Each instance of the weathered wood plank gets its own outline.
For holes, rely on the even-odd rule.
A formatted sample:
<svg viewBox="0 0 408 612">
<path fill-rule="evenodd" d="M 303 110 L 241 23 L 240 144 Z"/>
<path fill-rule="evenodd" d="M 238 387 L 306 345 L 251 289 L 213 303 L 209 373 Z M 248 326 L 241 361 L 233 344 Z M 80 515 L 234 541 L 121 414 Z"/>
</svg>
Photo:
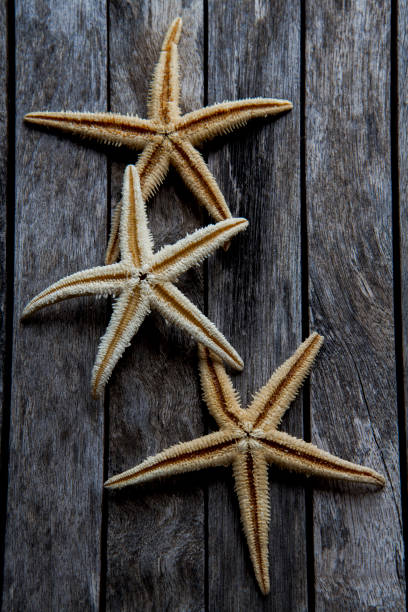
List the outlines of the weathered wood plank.
<svg viewBox="0 0 408 612">
<path fill-rule="evenodd" d="M 5 359 L 6 355 L 5 337 L 6 311 L 6 243 L 7 221 L 7 182 L 8 160 L 8 56 L 7 43 L 8 39 L 7 32 L 7 7 L 6 3 L 1 3 L 0 8 L 0 125 L 0 202 L 2 203 L 0 209 L 0 249 L 2 265 L 0 275 L 0 475 L 2 472 L 2 443 L 3 409 L 4 391 L 3 387 Z"/>
<path fill-rule="evenodd" d="M 313 374 L 311 392 L 312 440 L 321 447 L 352 461 L 369 465 L 385 475 L 387 483 L 383 492 L 371 492 L 351 486 L 315 490 L 314 499 L 314 525 L 316 610 L 403 610 L 405 604 L 401 517 L 393 319 L 392 218 L 390 151 L 390 4 L 361 0 L 352 4 L 333 0 L 323 3 L 306 3 L 306 176 L 309 242 L 310 300 L 311 323 L 327 338 L 320 365 Z"/>
<path fill-rule="evenodd" d="M 251 0 L 238 3 L 209 2 L 208 29 L 209 33 L 208 92 L 209 102 L 260 96 L 287 98 L 293 101 L 295 108 L 291 113 L 274 121 L 254 123 L 211 150 L 209 164 L 234 215 L 247 217 L 250 223 L 245 235 L 236 238 L 227 253 L 219 253 L 209 264 L 209 314 L 246 361 L 243 373 L 233 378 L 245 404 L 268 379 L 274 370 L 297 346 L 301 339 L 300 193 L 300 4 L 284 2 L 256 2 Z M 307 606 L 305 517 L 304 489 L 290 476 L 271 469 L 270 480 L 271 491 L 270 564 L 271 594 L 266 598 L 262 596 L 256 584 L 240 523 L 238 507 L 230 472 L 216 472 L 209 482 L 208 552 L 209 556 L 209 605 L 211 610 L 279 609 L 304 610 Z M 284 419 L 283 428 L 302 436 L 302 409 L 299 400 Z"/>
<path fill-rule="evenodd" d="M 402 321 L 402 337 L 404 386 L 406 434 L 405 442 L 408 438 L 408 423 L 407 412 L 408 390 L 408 136 L 407 132 L 408 118 L 408 6 L 406 2 L 399 2 L 398 25 L 398 68 L 399 98 L 399 124 L 398 128 L 399 140 L 399 193 L 400 215 L 400 252 L 401 274 L 401 299 Z M 405 462 L 405 475 L 408 471 L 408 456 L 400 458 Z M 405 480 L 405 498 L 408 502 L 408 482 Z"/>
<path fill-rule="evenodd" d="M 106 106 L 106 27 L 105 1 L 72 3 L 17 0 L 16 6 L 16 207 L 15 309 L 8 507 L 6 540 L 4 610 L 94 610 L 98 608 L 100 571 L 100 541 L 103 452 L 103 406 L 90 397 L 90 376 L 99 336 L 103 328 L 106 308 L 102 301 L 88 300 L 67 302 L 48 310 L 25 325 L 19 323 L 22 308 L 29 299 L 53 281 L 73 271 L 94 265 L 102 260 L 106 237 L 106 158 L 81 144 L 25 127 L 22 120 L 24 113 L 38 109 L 104 110 Z"/>
<path fill-rule="evenodd" d="M 108 494 L 108 512 L 106 602 L 108 610 L 202 610 L 204 606 L 204 503 L 201 477 L 194 474 Z M 197 377 L 196 344 L 183 333 L 170 326 L 157 314 L 152 314 L 143 325 L 112 376 L 110 397 L 109 476 L 130 467 L 146 457 L 179 441 L 191 439 L 203 433 L 203 419 Z M 110 47 L 111 101 L 112 111 L 136 113 L 146 117 L 148 91 L 153 70 L 158 58 L 164 34 L 173 19 L 178 16 L 183 17 L 183 29 L 179 46 L 181 74 L 181 104 L 183 113 L 203 105 L 203 7 L 201 1 L 182 2 L 178 0 L 165 3 L 155 0 L 139 2 L 112 2 L 110 6 Z M 201 224 L 202 217 L 198 206 L 174 172 L 148 204 L 148 214 L 156 246 L 173 242 Z M 179 285 L 196 305 L 203 306 L 203 287 L 201 271 L 196 269 L 184 275 Z M 112 204 L 119 200 L 125 162 L 113 165 L 112 190 Z M 123 156 L 127 163 L 134 163 L 136 155 L 130 153 Z"/>
</svg>

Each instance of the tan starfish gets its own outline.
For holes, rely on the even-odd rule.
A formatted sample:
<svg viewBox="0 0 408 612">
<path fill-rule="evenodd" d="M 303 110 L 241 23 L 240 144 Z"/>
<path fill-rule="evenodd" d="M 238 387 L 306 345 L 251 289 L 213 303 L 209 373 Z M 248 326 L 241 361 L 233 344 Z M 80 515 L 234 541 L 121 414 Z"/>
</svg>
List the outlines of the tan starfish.
<svg viewBox="0 0 408 612">
<path fill-rule="evenodd" d="M 228 219 L 198 230 L 172 245 L 165 246 L 154 255 L 152 238 L 148 227 L 144 202 L 142 198 L 138 174 L 135 166 L 128 166 L 125 172 L 123 194 L 123 202 L 120 226 L 120 241 L 121 259 L 119 263 L 96 267 L 70 275 L 55 283 L 34 298 L 23 311 L 23 318 L 44 307 L 68 298 L 92 294 L 119 295 L 107 330 L 101 341 L 93 370 L 92 383 L 93 395 L 98 396 L 106 383 L 114 367 L 132 338 L 151 309 L 156 309 L 167 319 L 186 330 L 195 338 L 209 347 L 222 359 L 236 369 L 243 369 L 243 363 L 238 354 L 217 329 L 173 284 L 181 274 L 194 265 L 199 263 L 219 246 L 247 227 L 248 222 L 241 218 Z"/>
<path fill-rule="evenodd" d="M 241 518 L 257 580 L 263 594 L 269 593 L 268 537 L 270 516 L 267 465 L 272 463 L 281 467 L 311 475 L 342 479 L 383 486 L 385 481 L 383 477 L 372 469 L 346 461 L 277 429 L 283 415 L 296 395 L 310 369 L 323 341 L 317 333 L 313 333 L 272 376 L 266 385 L 257 393 L 248 409 L 241 408 L 239 399 L 230 379 L 221 363 L 213 359 L 208 348 L 200 346 L 200 372 L 205 401 L 220 430 L 189 442 L 178 444 L 146 460 L 136 467 L 111 478 L 106 483 L 106 487 L 117 488 L 154 479 L 160 476 L 166 476 L 221 465 L 232 465 L 240 508 Z"/>
<path fill-rule="evenodd" d="M 255 98 L 217 104 L 191 112 L 181 116 L 179 106 L 178 44 L 183 20 L 179 18 L 174 20 L 165 36 L 159 60 L 155 70 L 149 98 L 148 119 L 131 116 L 108 113 L 36 112 L 25 115 L 25 121 L 63 130 L 107 143 L 143 150 L 137 163 L 143 197 L 146 201 L 163 181 L 171 164 L 176 168 L 201 205 L 205 206 L 212 217 L 217 221 L 232 217 L 230 211 L 214 178 L 200 154 L 194 147 L 206 141 L 244 125 L 249 119 L 277 114 L 292 109 L 292 104 L 285 100 Z M 114 263 L 119 255 L 119 234 L 120 204 L 115 212 L 105 263 Z"/>
</svg>

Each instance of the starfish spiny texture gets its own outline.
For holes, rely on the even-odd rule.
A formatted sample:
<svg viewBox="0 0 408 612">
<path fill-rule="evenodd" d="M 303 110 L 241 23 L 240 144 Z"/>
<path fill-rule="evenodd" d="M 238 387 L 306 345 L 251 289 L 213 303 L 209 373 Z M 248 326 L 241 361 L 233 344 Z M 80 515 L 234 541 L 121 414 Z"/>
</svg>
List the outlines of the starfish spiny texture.
<svg viewBox="0 0 408 612">
<path fill-rule="evenodd" d="M 217 221 L 232 217 L 223 196 L 201 155 L 194 147 L 206 141 L 244 125 L 249 119 L 274 115 L 292 109 L 290 101 L 264 98 L 247 99 L 213 105 L 180 116 L 179 100 L 178 44 L 183 20 L 176 18 L 170 26 L 164 40 L 159 60 L 155 70 L 151 88 L 147 119 L 131 116 L 108 113 L 42 112 L 28 113 L 24 119 L 29 122 L 62 130 L 106 143 L 126 146 L 136 149 L 143 149 L 136 166 L 139 173 L 143 197 L 146 201 L 163 181 L 171 164 L 176 168 L 201 205 L 205 206 L 210 215 Z M 114 263 L 119 257 L 119 231 L 120 203 L 115 210 L 105 263 Z"/>
<path fill-rule="evenodd" d="M 189 442 L 178 444 L 146 460 L 136 467 L 111 478 L 106 483 L 106 487 L 117 488 L 148 481 L 160 476 L 166 476 L 221 465 L 232 465 L 242 522 L 257 580 L 263 594 L 269 593 L 268 537 L 270 516 L 267 465 L 272 463 L 281 467 L 311 475 L 342 479 L 383 486 L 384 478 L 372 469 L 346 461 L 277 429 L 283 415 L 296 395 L 310 369 L 323 341 L 317 333 L 313 333 L 272 376 L 268 382 L 254 397 L 248 409 L 241 409 L 239 398 L 221 362 L 213 359 L 207 347 L 199 346 L 201 380 L 205 400 L 220 430 Z"/>
<path fill-rule="evenodd" d="M 34 298 L 23 311 L 23 318 L 44 307 L 68 298 L 92 294 L 119 295 L 108 328 L 100 343 L 92 378 L 92 390 L 95 397 L 99 395 L 119 359 L 151 309 L 156 309 L 167 319 L 189 332 L 193 337 L 209 347 L 232 367 L 241 370 L 244 364 L 238 354 L 217 329 L 173 284 L 181 274 L 194 265 L 199 263 L 219 246 L 247 227 L 248 222 L 241 218 L 231 218 L 198 230 L 172 245 L 165 246 L 154 255 L 152 238 L 148 227 L 144 202 L 142 198 L 138 174 L 135 166 L 128 166 L 125 172 L 123 194 L 123 202 L 120 226 L 120 243 L 121 259 L 119 263 L 96 267 L 70 275 L 55 283 Z"/>
</svg>

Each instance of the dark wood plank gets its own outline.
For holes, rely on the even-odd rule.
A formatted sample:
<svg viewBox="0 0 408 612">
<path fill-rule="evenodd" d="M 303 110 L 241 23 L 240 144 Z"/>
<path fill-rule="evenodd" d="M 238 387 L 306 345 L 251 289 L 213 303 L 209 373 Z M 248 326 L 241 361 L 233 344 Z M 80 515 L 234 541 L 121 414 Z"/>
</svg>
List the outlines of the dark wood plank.
<svg viewBox="0 0 408 612">
<path fill-rule="evenodd" d="M 201 475 L 191 474 L 137 488 L 108 493 L 107 588 L 106 598 L 108 610 L 203 610 L 204 603 L 204 507 Z M 203 419 L 197 377 L 196 344 L 183 333 L 166 324 L 159 314 L 153 314 L 144 323 L 113 374 L 110 391 L 109 476 L 130 467 L 147 457 L 179 441 L 191 439 L 203 433 Z M 157 61 L 165 32 L 173 19 L 178 16 L 183 17 L 183 29 L 179 46 L 181 74 L 181 103 L 183 113 L 203 105 L 203 8 L 201 2 L 172 1 L 165 4 L 157 0 L 130 3 L 112 2 L 110 6 L 110 54 L 112 111 L 136 113 L 145 118 L 150 80 Z M 201 211 L 174 172 L 147 206 L 156 246 L 175 241 L 202 223 Z M 201 269 L 194 269 L 180 279 L 180 286 L 195 304 L 203 306 L 203 287 Z M 112 204 L 119 200 L 125 162 L 135 163 L 136 155 L 129 153 L 123 161 L 114 164 L 112 182 Z"/>
<path fill-rule="evenodd" d="M 3 409 L 4 391 L 3 387 L 5 358 L 6 354 L 5 338 L 6 310 L 6 256 L 7 208 L 7 181 L 8 159 L 8 82 L 7 19 L 7 7 L 6 3 L 1 3 L 0 8 L 0 30 L 1 34 L 0 39 L 0 202 L 2 202 L 0 209 L 0 252 L 2 262 L 0 276 L 0 473 L 2 473 L 2 441 Z"/>
<path fill-rule="evenodd" d="M 244 405 L 269 378 L 276 367 L 294 351 L 301 339 L 300 195 L 300 4 L 292 2 L 256 2 L 252 0 L 238 3 L 209 2 L 209 61 L 208 66 L 209 102 L 260 96 L 291 98 L 295 107 L 291 113 L 274 121 L 260 121 L 213 147 L 208 161 L 234 215 L 247 217 L 250 223 L 245 235 L 235 238 L 228 253 L 219 253 L 209 264 L 209 314 L 244 358 L 245 370 L 233 379 L 242 395 Z M 209 483 L 209 602 L 211 610 L 247 610 L 273 609 L 304 610 L 307 606 L 305 516 L 305 489 L 290 475 L 270 469 L 271 502 L 270 551 L 271 594 L 264 598 L 257 587 L 241 527 L 231 471 L 217 472 Z M 282 428 L 302 436 L 302 409 L 299 400 L 286 416 Z"/>
<path fill-rule="evenodd" d="M 106 313 L 105 302 L 92 299 L 68 302 L 45 311 L 27 324 L 19 324 L 23 305 L 39 291 L 58 278 L 102 261 L 106 238 L 106 160 L 104 155 L 91 150 L 82 144 L 26 127 L 22 120 L 24 113 L 38 109 L 104 110 L 106 106 L 106 9 L 104 0 L 71 4 L 61 0 L 53 2 L 18 0 L 16 4 L 16 196 L 15 316 L 8 506 L 6 541 L 4 610 L 96 610 L 99 602 L 101 508 L 103 467 L 103 406 L 90 398 L 91 369 Z"/>
<path fill-rule="evenodd" d="M 390 3 L 361 0 L 353 4 L 332 0 L 324 3 L 306 3 L 306 178 L 309 240 L 310 304 L 311 322 L 326 338 L 325 351 L 311 381 L 312 440 L 319 446 L 347 459 L 375 468 L 386 477 L 386 486 L 382 492 L 371 492 L 351 486 L 329 486 L 314 493 L 314 525 L 316 610 L 403 610 L 405 604 L 402 536 L 393 318 L 392 219 L 390 151 Z"/>
<path fill-rule="evenodd" d="M 408 137 L 407 133 L 408 117 L 408 8 L 407 2 L 399 2 L 398 25 L 398 71 L 399 93 L 399 124 L 398 128 L 399 140 L 399 183 L 400 225 L 400 253 L 401 275 L 401 292 L 402 330 L 399 330 L 402 335 L 403 362 L 405 408 L 406 440 L 408 439 L 408 422 L 407 413 L 408 389 Z M 400 459 L 405 462 L 406 469 L 405 475 L 408 471 L 408 455 Z M 405 480 L 405 498 L 408 502 L 408 482 Z"/>
</svg>

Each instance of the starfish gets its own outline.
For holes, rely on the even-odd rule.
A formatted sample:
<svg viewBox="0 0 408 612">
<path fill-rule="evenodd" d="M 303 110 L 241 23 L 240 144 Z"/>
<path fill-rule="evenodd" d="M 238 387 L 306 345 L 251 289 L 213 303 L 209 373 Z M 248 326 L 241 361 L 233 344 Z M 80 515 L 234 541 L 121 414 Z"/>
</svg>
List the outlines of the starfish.
<svg viewBox="0 0 408 612">
<path fill-rule="evenodd" d="M 23 311 L 23 318 L 46 306 L 68 298 L 97 294 L 119 296 L 114 306 L 112 317 L 106 332 L 101 340 L 92 375 L 92 390 L 94 397 L 99 396 L 117 362 L 151 309 L 156 309 L 167 319 L 187 331 L 196 339 L 212 349 L 217 355 L 235 369 L 243 369 L 243 363 L 238 354 L 217 329 L 176 287 L 173 283 L 180 275 L 195 264 L 199 263 L 219 246 L 247 227 L 248 222 L 241 218 L 233 218 L 199 229 L 172 245 L 168 245 L 153 254 L 153 241 L 148 227 L 144 201 L 142 197 L 138 173 L 135 166 L 128 166 L 125 171 L 123 193 L 123 202 L 120 226 L 120 243 L 121 259 L 119 263 L 96 267 L 75 273 L 56 282 L 34 298 Z"/>
<path fill-rule="evenodd" d="M 263 594 L 269 593 L 268 537 L 270 516 L 267 465 L 272 464 L 309 475 L 341 479 L 383 486 L 385 481 L 383 477 L 372 469 L 346 461 L 277 429 L 283 415 L 296 395 L 310 369 L 323 341 L 317 333 L 313 333 L 303 342 L 292 356 L 275 372 L 267 383 L 254 397 L 248 409 L 241 408 L 237 393 L 222 364 L 215 359 L 208 347 L 199 346 L 201 384 L 205 401 L 220 430 L 188 442 L 178 444 L 146 460 L 132 469 L 110 478 L 104 485 L 110 488 L 118 488 L 151 480 L 157 477 L 166 476 L 222 465 L 232 465 L 242 522 L 257 580 Z"/>
<path fill-rule="evenodd" d="M 143 150 L 137 162 L 143 197 L 147 201 L 164 179 L 171 164 L 176 168 L 201 205 L 205 206 L 211 216 L 217 221 L 232 217 L 224 198 L 202 156 L 194 147 L 206 141 L 244 125 L 249 119 L 277 114 L 292 109 L 290 101 L 264 98 L 247 99 L 212 105 L 181 116 L 179 105 L 178 45 L 182 23 L 181 17 L 173 21 L 165 37 L 151 86 L 147 120 L 134 116 L 107 113 L 35 112 L 25 115 L 25 121 L 62 130 L 106 143 Z M 112 224 L 112 229 L 105 260 L 107 264 L 115 262 L 119 255 L 120 203 L 116 208 Z"/>
</svg>

